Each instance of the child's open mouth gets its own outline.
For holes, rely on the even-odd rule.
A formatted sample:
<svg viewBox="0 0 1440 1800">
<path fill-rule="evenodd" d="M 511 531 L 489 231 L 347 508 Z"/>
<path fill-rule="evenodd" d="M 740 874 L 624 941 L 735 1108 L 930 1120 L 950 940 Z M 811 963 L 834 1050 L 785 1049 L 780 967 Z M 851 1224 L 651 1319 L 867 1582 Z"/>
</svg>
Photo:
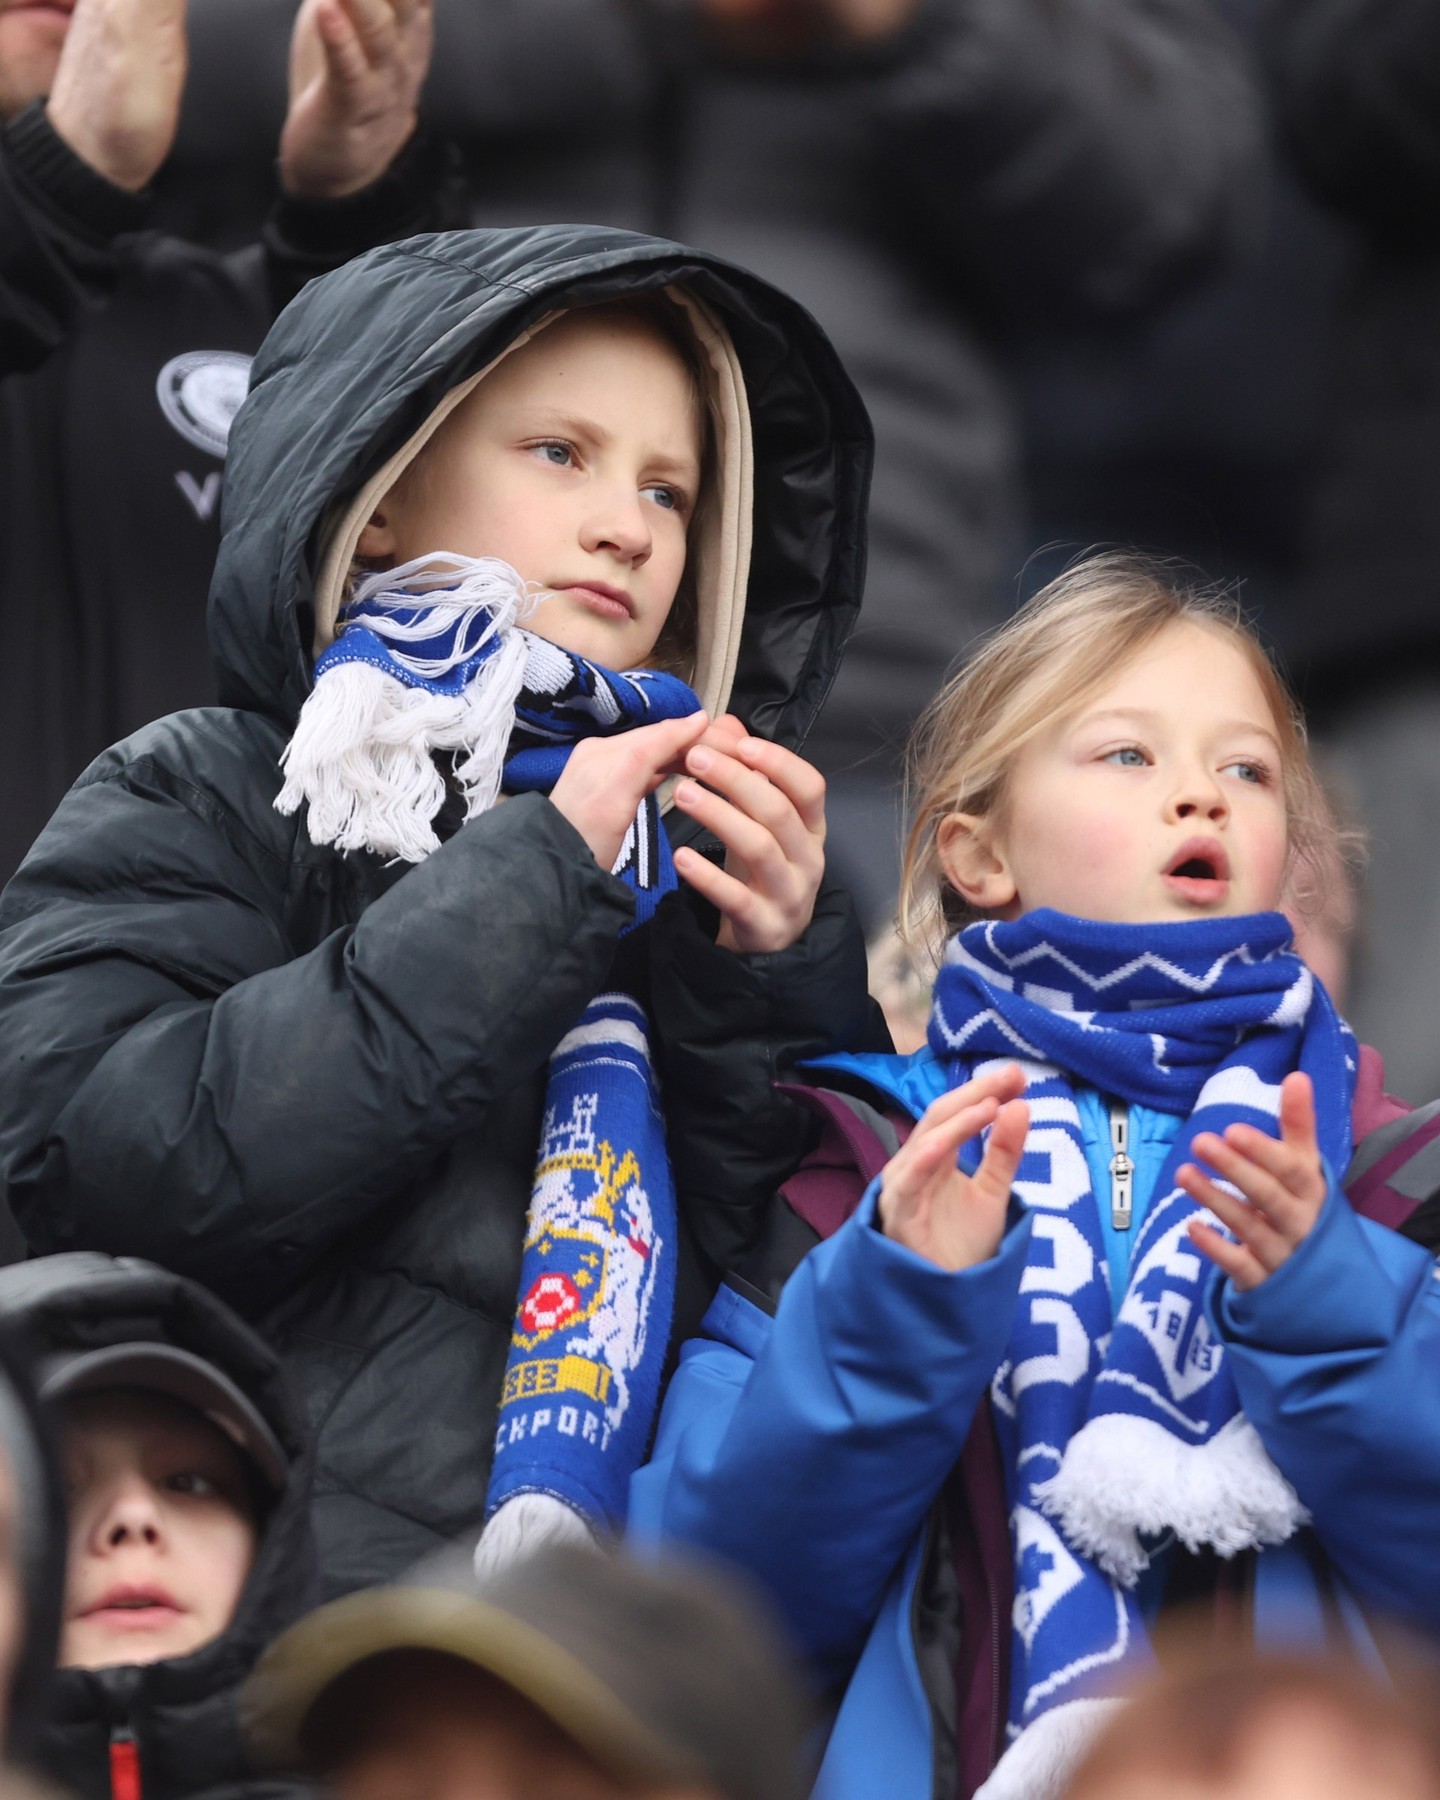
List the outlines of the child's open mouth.
<svg viewBox="0 0 1440 1800">
<path fill-rule="evenodd" d="M 1163 879 L 1172 892 L 1192 903 L 1205 904 L 1223 900 L 1228 894 L 1230 875 L 1228 857 L 1222 845 L 1211 839 L 1192 839 L 1182 845 L 1163 874 Z"/>
</svg>

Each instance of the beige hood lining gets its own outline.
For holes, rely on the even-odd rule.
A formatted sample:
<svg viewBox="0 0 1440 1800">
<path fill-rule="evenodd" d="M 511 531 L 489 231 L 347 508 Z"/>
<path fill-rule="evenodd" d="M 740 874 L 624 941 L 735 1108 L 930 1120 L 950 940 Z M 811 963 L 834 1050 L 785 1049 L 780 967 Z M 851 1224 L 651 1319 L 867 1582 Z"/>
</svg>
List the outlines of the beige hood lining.
<svg viewBox="0 0 1440 1800">
<path fill-rule="evenodd" d="M 740 362 L 726 328 L 702 302 L 679 286 L 663 290 L 684 312 L 694 337 L 705 382 L 715 449 L 714 466 L 689 546 L 688 565 L 693 572 L 697 599 L 697 644 L 692 684 L 712 718 L 726 709 L 732 691 L 744 619 L 752 537 L 753 449 L 749 409 Z M 315 598 L 315 657 L 334 641 L 336 619 L 344 601 L 361 531 L 380 502 L 443 422 L 503 360 L 562 314 L 557 309 L 518 337 L 491 364 L 448 391 L 421 426 L 358 491 L 334 527 L 323 551 Z"/>
</svg>

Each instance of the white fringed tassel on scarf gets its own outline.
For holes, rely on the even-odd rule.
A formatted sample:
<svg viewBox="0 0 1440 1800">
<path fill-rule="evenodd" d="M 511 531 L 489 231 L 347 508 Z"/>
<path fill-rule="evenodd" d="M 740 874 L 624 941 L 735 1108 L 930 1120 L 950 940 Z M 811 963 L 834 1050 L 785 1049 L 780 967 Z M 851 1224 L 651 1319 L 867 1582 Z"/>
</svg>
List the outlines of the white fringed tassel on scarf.
<svg viewBox="0 0 1440 1800">
<path fill-rule="evenodd" d="M 1056 1800 L 1101 1730 L 1109 1723 L 1124 1702 L 1103 1698 L 1068 1702 L 1043 1713 L 1013 1741 L 975 1795 L 973 1800 Z"/>
<path fill-rule="evenodd" d="M 495 804 L 528 654 L 527 638 L 516 626 L 534 605 L 534 596 L 514 569 L 498 559 L 469 559 L 438 552 L 364 579 L 351 597 L 355 605 L 393 594 L 399 607 L 426 609 L 427 618 L 419 627 L 388 619 L 382 628 L 387 650 L 422 679 L 438 679 L 496 633 L 500 644 L 462 693 L 450 697 L 407 686 L 369 662 L 338 663 L 318 678 L 281 760 L 286 779 L 275 808 L 288 816 L 307 803 L 311 841 L 346 851 L 368 849 L 386 857 L 419 863 L 439 846 L 432 822 L 445 800 L 445 781 L 434 760 L 436 752 L 466 752 L 454 771 L 472 818 Z M 404 645 L 457 626 L 456 642 L 467 649 L 448 660 L 405 657 Z M 470 642 L 466 630 L 483 611 L 491 616 L 490 628 Z"/>
<path fill-rule="evenodd" d="M 1059 1525 L 1068 1543 L 1091 1558 L 1116 1581 L 1132 1587 L 1149 1560 L 1140 1538 L 1170 1530 L 1192 1551 L 1209 1544 L 1222 1556 L 1284 1542 L 1310 1518 L 1294 1489 L 1271 1460 L 1252 1424 L 1237 1414 L 1205 1445 L 1188 1445 L 1152 1421 L 1125 1414 L 1107 1414 L 1091 1420 L 1071 1439 L 1058 1472 L 1035 1489 L 1043 1511 Z"/>
<path fill-rule="evenodd" d="M 568 1503 L 546 1493 L 519 1493 L 500 1505 L 488 1521 L 475 1548 L 473 1560 L 476 1573 L 483 1578 L 498 1573 L 553 1545 L 573 1545 L 599 1551 L 600 1545 L 588 1522 Z"/>
</svg>

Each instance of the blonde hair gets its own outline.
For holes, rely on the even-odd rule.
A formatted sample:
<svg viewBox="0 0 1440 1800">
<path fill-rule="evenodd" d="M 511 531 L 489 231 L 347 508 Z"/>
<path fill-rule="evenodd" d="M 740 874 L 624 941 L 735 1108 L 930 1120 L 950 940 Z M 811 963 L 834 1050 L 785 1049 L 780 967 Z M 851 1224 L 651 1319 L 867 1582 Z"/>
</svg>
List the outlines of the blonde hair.
<svg viewBox="0 0 1440 1800">
<path fill-rule="evenodd" d="M 901 934 L 918 949 L 935 956 L 944 940 L 978 915 L 946 881 L 937 848 L 940 823 L 951 813 L 997 815 L 1003 807 L 1008 779 L 1018 753 L 1050 724 L 1082 707 L 1116 670 L 1174 624 L 1192 623 L 1226 636 L 1251 664 L 1268 704 L 1279 743 L 1289 842 L 1285 902 L 1303 915 L 1322 900 L 1327 874 L 1354 859 L 1359 839 L 1340 831 L 1309 754 L 1305 724 L 1295 699 L 1231 593 L 1191 582 L 1177 565 L 1128 553 L 1104 553 L 1081 560 L 1046 586 L 985 642 L 931 702 L 913 732 L 907 756 L 906 805 L 913 818 L 902 867 L 899 915 Z"/>
</svg>

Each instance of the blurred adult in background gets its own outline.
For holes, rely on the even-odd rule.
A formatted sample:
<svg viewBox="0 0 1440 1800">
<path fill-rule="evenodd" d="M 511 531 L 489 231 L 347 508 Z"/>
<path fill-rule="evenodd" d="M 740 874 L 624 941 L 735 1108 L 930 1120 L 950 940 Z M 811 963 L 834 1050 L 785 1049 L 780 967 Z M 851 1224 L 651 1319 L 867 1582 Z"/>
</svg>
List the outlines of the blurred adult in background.
<svg viewBox="0 0 1440 1800">
<path fill-rule="evenodd" d="M 789 1658 L 768 1611 L 739 1579 L 673 1558 L 651 1562 L 566 1546 L 542 1551 L 482 1580 L 463 1550 L 432 1557 L 399 1583 L 358 1592 L 322 1608 L 288 1632 L 261 1662 L 242 1700 L 258 1755 L 322 1779 L 339 1800 L 803 1800 L 805 1714 Z"/>
<path fill-rule="evenodd" d="M 1184 286 L 1234 248 L 1254 185 L 1257 110 L 1241 53 L 1206 0 L 528 0 L 437 0 L 437 53 L 426 116 L 464 148 L 476 225 L 589 219 L 678 237 L 746 264 L 797 296 L 823 323 L 862 390 L 878 434 L 866 610 L 810 749 L 830 779 L 830 856 L 872 923 L 894 895 L 898 750 L 916 713 L 975 635 L 1004 615 L 1018 542 L 1019 436 L 1005 354 L 1040 318 L 1136 315 Z M 216 104 L 243 114 L 256 175 L 288 0 L 209 0 L 195 11 L 196 62 Z M 181 142 L 197 175 L 214 168 L 214 134 L 197 114 Z M 260 191 L 233 174 L 227 190 L 236 204 Z"/>
<path fill-rule="evenodd" d="M 282 1795 L 284 1784 L 256 1774 L 240 1736 L 235 1695 L 262 1651 L 315 1601 L 315 1555 L 308 1514 L 309 1479 L 303 1444 L 272 1352 L 203 1288 L 149 1263 L 73 1252 L 0 1269 L 0 1318 L 24 1336 L 57 1423 L 67 1488 L 69 1523 L 59 1670 L 36 1742 L 36 1764 L 76 1800 L 180 1800 L 217 1789 L 240 1800 Z"/>
<path fill-rule="evenodd" d="M 1130 326 L 1060 320 L 1026 344 L 1021 373 L 1026 422 L 1027 562 L 1021 588 L 1036 592 L 1080 551 L 1096 543 L 1129 544 L 1196 562 L 1212 580 L 1244 580 L 1244 599 L 1288 654 L 1294 641 L 1306 504 L 1318 465 L 1335 328 L 1352 253 L 1344 227 L 1315 200 L 1274 140 L 1273 121 L 1257 177 L 1256 231 L 1244 257 L 1214 271 L 1161 316 Z M 1213 0 L 1214 6 L 1255 59 L 1270 0 Z"/>
<path fill-rule="evenodd" d="M 309 277 L 376 243 L 437 223 L 436 194 L 445 161 L 435 142 L 417 135 L 417 100 L 431 51 L 430 0 L 306 0 L 294 22 L 289 102 L 280 139 L 280 196 L 254 249 L 227 257 L 150 229 L 150 184 L 171 150 L 187 71 L 186 0 L 0 0 L 0 612 L 5 654 L 0 659 L 0 881 L 8 877 L 70 783 L 106 745 L 153 718 L 213 695 L 203 612 L 219 533 L 221 470 L 229 421 L 244 395 L 249 359 L 279 307 Z"/>
<path fill-rule="evenodd" d="M 1267 18 L 1265 44 L 1282 126 L 1300 170 L 1349 229 L 1357 264 L 1344 299 L 1294 616 L 1293 647 L 1330 761 L 1369 832 L 1371 856 L 1347 1011 L 1361 1036 L 1386 1043 L 1389 1080 L 1401 1095 L 1425 1101 L 1440 1091 L 1440 787 L 1440 11 L 1431 0 L 1277 0 Z"/>
</svg>

